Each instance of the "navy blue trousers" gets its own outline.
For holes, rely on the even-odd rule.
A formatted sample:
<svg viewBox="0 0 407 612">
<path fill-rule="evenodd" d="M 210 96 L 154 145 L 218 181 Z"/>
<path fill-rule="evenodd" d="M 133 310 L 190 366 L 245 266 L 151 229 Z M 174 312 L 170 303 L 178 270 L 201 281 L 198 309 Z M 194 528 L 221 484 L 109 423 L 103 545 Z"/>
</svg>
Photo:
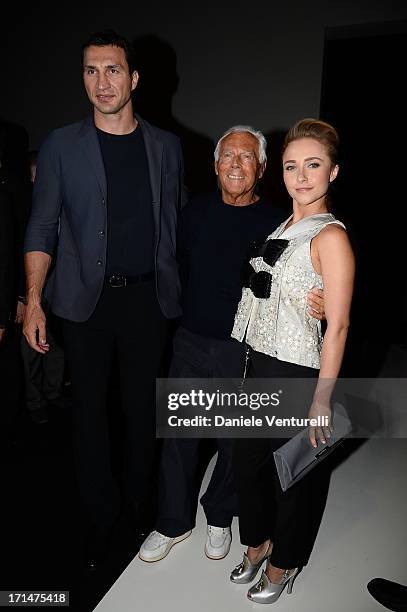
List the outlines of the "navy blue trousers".
<svg viewBox="0 0 407 612">
<path fill-rule="evenodd" d="M 165 439 L 162 451 L 159 484 L 159 515 L 156 529 L 165 535 L 175 537 L 184 533 L 195 526 L 196 511 L 201 481 L 199 467 L 202 444 L 213 440 L 188 439 Z M 245 345 L 231 339 L 227 340 L 215 339 L 201 336 L 180 326 L 174 338 L 173 357 L 169 374 L 170 378 L 221 378 L 238 377 L 242 375 L 245 355 Z M 208 524 L 220 527 L 228 527 L 237 513 L 237 502 L 233 472 L 233 439 L 216 439 L 216 449 L 218 453 L 216 464 L 208 488 L 200 500 L 204 510 Z"/>
</svg>

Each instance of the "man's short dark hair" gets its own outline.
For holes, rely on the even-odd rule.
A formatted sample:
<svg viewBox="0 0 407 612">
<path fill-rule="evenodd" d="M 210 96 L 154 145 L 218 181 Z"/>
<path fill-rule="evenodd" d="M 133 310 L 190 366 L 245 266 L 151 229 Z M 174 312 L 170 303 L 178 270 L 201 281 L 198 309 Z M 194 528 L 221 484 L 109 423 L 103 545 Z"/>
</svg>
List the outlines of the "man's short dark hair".
<svg viewBox="0 0 407 612">
<path fill-rule="evenodd" d="M 125 53 L 126 58 L 129 69 L 130 75 L 136 70 L 134 50 L 130 41 L 113 30 L 109 29 L 103 31 L 93 32 L 88 39 L 82 46 L 82 62 L 85 49 L 91 46 L 105 46 L 112 45 L 123 49 Z"/>
</svg>

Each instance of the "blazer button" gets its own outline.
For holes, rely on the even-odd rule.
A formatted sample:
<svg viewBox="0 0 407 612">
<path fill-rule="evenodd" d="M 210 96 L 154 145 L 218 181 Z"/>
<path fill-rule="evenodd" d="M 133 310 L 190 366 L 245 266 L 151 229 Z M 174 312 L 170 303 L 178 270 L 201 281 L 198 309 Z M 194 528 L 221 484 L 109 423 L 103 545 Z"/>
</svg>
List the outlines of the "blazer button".
<svg viewBox="0 0 407 612">
<path fill-rule="evenodd" d="M 103 237 L 105 234 L 104 230 L 100 230 L 98 233 L 99 236 Z"/>
<path fill-rule="evenodd" d="M 105 199 L 104 198 L 101 200 L 101 204 L 104 205 L 105 205 Z"/>
<path fill-rule="evenodd" d="M 98 260 L 97 263 L 98 266 L 102 266 L 103 265 L 103 261 L 102 260 Z"/>
</svg>

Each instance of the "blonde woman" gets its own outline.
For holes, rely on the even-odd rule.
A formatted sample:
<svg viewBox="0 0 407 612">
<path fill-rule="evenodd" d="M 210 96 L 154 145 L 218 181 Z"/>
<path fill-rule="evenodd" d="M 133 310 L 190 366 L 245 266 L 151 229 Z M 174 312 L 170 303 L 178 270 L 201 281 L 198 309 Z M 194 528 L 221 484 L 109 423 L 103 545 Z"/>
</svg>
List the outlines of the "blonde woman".
<svg viewBox="0 0 407 612">
<path fill-rule="evenodd" d="M 250 354 L 249 376 L 256 378 L 315 378 L 315 390 L 306 411 L 310 417 L 321 415 L 330 416 L 330 401 L 331 385 L 324 385 L 324 379 L 335 380 L 340 371 L 348 329 L 354 277 L 354 257 L 345 228 L 329 211 L 328 187 L 338 174 L 338 134 L 330 124 L 314 119 L 303 119 L 290 129 L 285 140 L 282 159 L 285 184 L 293 203 L 293 214 L 275 230 L 251 258 L 241 301 L 236 314 L 232 337 L 248 343 Z M 242 562 L 233 571 L 230 578 L 235 583 L 248 583 L 253 581 L 264 561 L 268 562 L 259 582 L 250 588 L 247 594 L 250 600 L 260 603 L 274 603 L 287 585 L 289 594 L 296 576 L 309 559 L 325 506 L 330 476 L 324 466 L 314 470 L 286 492 L 281 491 L 272 454 L 284 441 L 273 439 L 239 439 L 235 445 L 235 472 L 239 501 L 239 522 L 241 542 L 248 547 Z M 323 341 L 320 322 L 312 318 L 307 309 L 306 298 L 308 288 L 314 286 L 323 287 L 327 326 Z M 310 438 L 312 445 L 325 444 L 331 429 L 310 429 Z"/>
</svg>

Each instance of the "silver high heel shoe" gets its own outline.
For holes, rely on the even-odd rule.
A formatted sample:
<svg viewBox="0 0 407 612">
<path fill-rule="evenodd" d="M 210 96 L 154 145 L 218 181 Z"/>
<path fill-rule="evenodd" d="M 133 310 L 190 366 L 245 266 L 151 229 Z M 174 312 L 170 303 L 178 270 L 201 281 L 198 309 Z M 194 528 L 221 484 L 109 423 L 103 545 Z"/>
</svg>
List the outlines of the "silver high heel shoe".
<svg viewBox="0 0 407 612">
<path fill-rule="evenodd" d="M 247 596 L 250 600 L 257 603 L 270 604 L 276 602 L 284 590 L 287 585 L 287 593 L 291 595 L 294 581 L 300 570 L 298 567 L 293 570 L 285 570 L 285 571 L 279 583 L 277 584 L 272 583 L 265 572 L 263 570 L 260 580 L 252 587 L 248 591 Z"/>
<path fill-rule="evenodd" d="M 264 557 L 256 564 L 252 564 L 248 557 L 246 553 L 243 554 L 243 559 L 241 563 L 231 572 L 230 576 L 230 580 L 236 584 L 246 584 L 251 582 L 256 576 L 261 566 L 264 562 L 271 554 L 271 550 L 269 549 Z"/>
</svg>

